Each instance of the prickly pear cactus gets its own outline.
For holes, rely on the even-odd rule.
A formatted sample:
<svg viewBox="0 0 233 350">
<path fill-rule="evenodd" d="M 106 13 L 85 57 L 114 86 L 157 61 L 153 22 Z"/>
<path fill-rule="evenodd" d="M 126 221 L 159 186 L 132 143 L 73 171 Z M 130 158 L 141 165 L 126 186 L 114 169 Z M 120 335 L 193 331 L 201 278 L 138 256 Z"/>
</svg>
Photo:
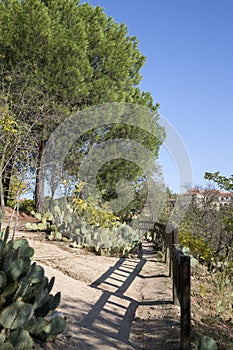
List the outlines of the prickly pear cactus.
<svg viewBox="0 0 233 350">
<path fill-rule="evenodd" d="M 213 339 L 207 336 L 204 336 L 200 338 L 198 343 L 195 348 L 195 350 L 218 350 L 217 344 L 216 343 Z"/>
<path fill-rule="evenodd" d="M 117 222 L 117 224 L 108 227 L 96 225 L 98 223 L 90 224 L 82 220 L 78 215 L 77 211 L 74 210 L 71 205 L 61 201 L 55 200 L 50 208 L 51 212 L 46 214 L 42 217 L 38 216 L 34 212 L 34 216 L 38 219 L 42 219 L 40 223 L 29 223 L 25 226 L 31 230 L 41 230 L 47 232 L 47 237 L 49 240 L 64 241 L 69 243 L 73 247 L 84 247 L 101 255 L 127 255 L 134 246 L 140 242 L 139 231 L 134 229 L 128 225 Z"/>
<path fill-rule="evenodd" d="M 76 229 L 73 235 L 73 239 L 77 242 L 77 246 L 83 246 L 89 249 L 93 250 L 97 253 L 101 255 L 127 255 L 133 247 L 139 243 L 140 239 L 138 232 L 134 230 L 129 226 L 125 224 L 119 224 L 113 228 L 94 227 L 83 222 L 81 229 Z"/>
<path fill-rule="evenodd" d="M 60 292 L 54 295 L 50 294 L 54 284 L 54 277 L 49 281 L 45 275 L 43 267 L 32 261 L 34 251 L 25 239 L 21 239 L 16 241 L 8 240 L 9 232 L 8 228 L 5 233 L 0 232 L 0 349 L 30 350 L 33 346 L 33 336 L 38 337 L 45 341 L 54 339 L 58 334 L 63 332 L 66 326 L 66 322 L 63 316 L 58 314 L 56 310 L 60 302 Z"/>
</svg>

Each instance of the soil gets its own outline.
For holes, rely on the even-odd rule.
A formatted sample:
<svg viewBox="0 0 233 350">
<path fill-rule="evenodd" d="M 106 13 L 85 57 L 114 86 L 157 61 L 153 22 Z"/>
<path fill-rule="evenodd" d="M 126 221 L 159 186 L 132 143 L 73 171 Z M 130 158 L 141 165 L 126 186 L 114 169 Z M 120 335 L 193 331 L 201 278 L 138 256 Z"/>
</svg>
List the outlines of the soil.
<svg viewBox="0 0 233 350">
<path fill-rule="evenodd" d="M 153 250 L 153 246 L 149 242 L 144 242 L 142 248 L 127 258 L 122 258 L 99 256 L 87 252 L 83 249 L 72 248 L 63 242 L 53 242 L 46 240 L 45 234 L 40 232 L 28 232 L 25 228 L 25 223 L 34 219 L 25 214 L 20 214 L 16 229 L 15 238 L 25 237 L 35 250 L 34 260 L 44 267 L 46 276 L 50 278 L 55 275 L 55 283 L 52 293 L 61 292 L 62 297 L 58 311 L 62 313 L 67 320 L 67 327 L 64 333 L 58 336 L 55 342 L 45 343 L 36 343 L 35 348 L 47 350 L 53 349 L 60 350 L 68 349 L 95 350 L 126 350 L 130 349 L 163 350 L 174 350 L 180 348 L 179 344 L 180 322 L 179 308 L 172 304 L 172 289 L 171 280 L 168 276 L 168 266 L 161 260 L 161 256 Z M 12 211 L 6 207 L 4 223 L 6 227 Z"/>
</svg>

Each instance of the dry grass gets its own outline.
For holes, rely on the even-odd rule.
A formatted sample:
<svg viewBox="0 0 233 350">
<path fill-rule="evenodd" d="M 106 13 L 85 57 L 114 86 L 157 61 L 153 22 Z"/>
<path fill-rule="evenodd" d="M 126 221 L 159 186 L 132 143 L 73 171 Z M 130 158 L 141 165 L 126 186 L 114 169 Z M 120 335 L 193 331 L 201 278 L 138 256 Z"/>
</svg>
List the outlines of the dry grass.
<svg viewBox="0 0 233 350">
<path fill-rule="evenodd" d="M 233 350 L 233 291 L 232 282 L 225 276 L 225 272 L 217 273 L 209 273 L 206 268 L 199 268 L 192 276 L 192 295 L 191 299 L 192 311 L 192 326 L 194 339 L 204 335 L 212 337 L 217 343 L 219 350 Z"/>
</svg>

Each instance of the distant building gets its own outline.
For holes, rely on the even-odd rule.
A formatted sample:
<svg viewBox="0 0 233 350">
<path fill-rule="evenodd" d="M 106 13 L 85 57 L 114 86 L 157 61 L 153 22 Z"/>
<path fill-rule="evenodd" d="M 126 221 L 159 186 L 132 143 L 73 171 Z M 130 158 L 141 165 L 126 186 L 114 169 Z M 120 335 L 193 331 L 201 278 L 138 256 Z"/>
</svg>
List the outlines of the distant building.
<svg viewBox="0 0 233 350">
<path fill-rule="evenodd" d="M 204 201 L 209 202 L 207 201 L 211 202 L 218 208 L 229 205 L 233 205 L 233 192 L 222 192 L 218 190 L 205 190 L 193 189 L 189 192 L 191 192 L 193 200 L 194 200 L 198 203 L 199 201 L 200 205 Z"/>
</svg>

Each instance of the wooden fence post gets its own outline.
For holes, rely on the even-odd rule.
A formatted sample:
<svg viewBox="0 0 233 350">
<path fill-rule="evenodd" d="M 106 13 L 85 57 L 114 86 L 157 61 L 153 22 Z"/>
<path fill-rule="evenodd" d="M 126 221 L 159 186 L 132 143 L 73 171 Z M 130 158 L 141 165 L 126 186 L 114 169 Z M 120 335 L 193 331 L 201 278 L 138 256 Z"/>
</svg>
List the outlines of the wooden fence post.
<svg viewBox="0 0 233 350">
<path fill-rule="evenodd" d="M 190 340 L 191 332 L 190 321 L 191 313 L 190 306 L 191 308 L 190 301 L 190 257 L 188 256 L 183 255 L 182 257 L 181 255 L 181 264 L 182 268 L 181 281 L 182 285 L 181 294 L 181 301 L 180 299 L 181 305 L 181 350 L 189 350 L 190 348 Z"/>
<path fill-rule="evenodd" d="M 179 305 L 178 291 L 179 285 L 178 286 L 179 276 L 179 265 L 178 263 L 176 254 L 172 251 L 172 285 L 172 289 L 173 301 L 174 305 Z"/>
<path fill-rule="evenodd" d="M 190 318 L 191 315 L 190 306 L 190 257 L 183 254 L 181 250 L 178 245 L 173 245 L 172 259 L 172 263 L 173 297 L 173 303 L 176 305 L 180 305 L 181 313 L 181 321 L 180 344 L 181 344 L 180 349 L 183 350 L 190 350 L 190 337 L 191 333 Z"/>
</svg>

